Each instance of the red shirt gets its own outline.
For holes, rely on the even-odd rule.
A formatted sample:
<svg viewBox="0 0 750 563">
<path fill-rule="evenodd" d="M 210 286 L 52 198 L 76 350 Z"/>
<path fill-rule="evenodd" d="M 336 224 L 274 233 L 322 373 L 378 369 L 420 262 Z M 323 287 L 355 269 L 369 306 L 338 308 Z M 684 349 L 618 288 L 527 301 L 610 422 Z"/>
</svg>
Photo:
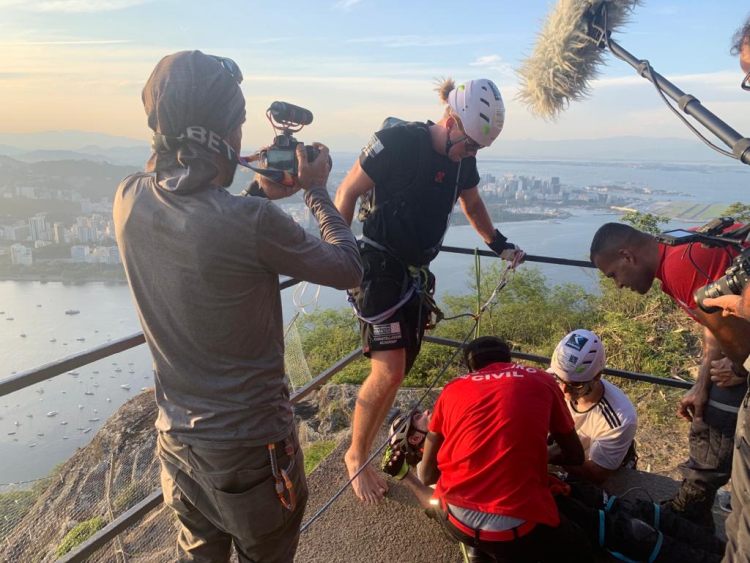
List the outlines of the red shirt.
<svg viewBox="0 0 750 563">
<path fill-rule="evenodd" d="M 692 317 L 692 310 L 699 308 L 693 297 L 696 290 L 723 276 L 725 272 L 738 252 L 733 248 L 704 247 L 699 243 L 695 243 L 677 246 L 671 246 L 659 243 L 659 256 L 660 262 L 655 277 L 661 281 L 662 289 L 669 296 Z"/>
<path fill-rule="evenodd" d="M 551 377 L 542 370 L 506 363 L 495 363 L 479 371 L 455 379 L 445 386 L 435 405 L 429 426 L 430 431 L 442 435 L 444 440 L 437 454 L 438 468 L 441 474 L 434 495 L 455 506 L 556 526 L 559 522 L 559 515 L 547 483 L 547 433 L 566 433 L 574 430 L 574 424 L 561 392 Z"/>
</svg>

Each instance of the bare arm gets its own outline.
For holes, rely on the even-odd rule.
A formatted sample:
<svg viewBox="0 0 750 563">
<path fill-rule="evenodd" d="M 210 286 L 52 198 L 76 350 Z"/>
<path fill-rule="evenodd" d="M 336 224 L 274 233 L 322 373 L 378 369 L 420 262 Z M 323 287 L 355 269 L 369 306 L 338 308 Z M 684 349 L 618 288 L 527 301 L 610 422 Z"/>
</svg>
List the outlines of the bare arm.
<svg viewBox="0 0 750 563">
<path fill-rule="evenodd" d="M 440 476 L 440 472 L 437 465 L 437 456 L 439 449 L 444 441 L 444 437 L 439 433 L 429 432 L 426 438 L 422 462 L 420 466 L 421 475 L 421 479 L 424 484 L 428 486 L 437 483 Z"/>
<path fill-rule="evenodd" d="M 463 212 L 474 229 L 488 245 L 493 240 L 495 232 L 495 227 L 492 222 L 491 218 L 479 193 L 478 186 L 473 188 L 462 190 L 459 195 L 459 201 Z"/>
<path fill-rule="evenodd" d="M 564 465 L 564 469 L 570 474 L 581 478 L 598 485 L 602 484 L 613 472 L 612 470 L 606 469 L 600 466 L 596 463 L 590 460 L 586 460 L 583 464 L 578 466 Z"/>
<path fill-rule="evenodd" d="M 700 421 L 703 417 L 703 411 L 708 399 L 709 392 L 711 384 L 710 373 L 712 362 L 720 359 L 723 354 L 718 342 L 707 326 L 704 330 L 702 360 L 699 369 L 698 376 L 694 385 L 683 397 L 680 401 L 678 408 L 678 415 L 690 421 L 696 420 Z"/>
<path fill-rule="evenodd" d="M 692 311 L 696 319 L 711 333 L 714 340 L 726 356 L 736 364 L 741 365 L 750 353 L 750 322 L 737 316 L 723 316 L 721 312 L 709 314 L 697 309 Z"/>
<path fill-rule="evenodd" d="M 335 204 L 339 212 L 347 223 L 351 225 L 353 218 L 357 200 L 362 195 L 374 188 L 375 185 L 372 179 L 366 174 L 357 160 L 349 171 L 337 190 L 335 198 Z"/>
</svg>

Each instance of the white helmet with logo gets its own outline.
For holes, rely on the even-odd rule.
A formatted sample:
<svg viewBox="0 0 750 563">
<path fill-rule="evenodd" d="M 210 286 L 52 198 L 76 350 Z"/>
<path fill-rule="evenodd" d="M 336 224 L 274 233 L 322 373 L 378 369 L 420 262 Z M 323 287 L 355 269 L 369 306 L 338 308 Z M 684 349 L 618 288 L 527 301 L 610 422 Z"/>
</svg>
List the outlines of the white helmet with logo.
<svg viewBox="0 0 750 563">
<path fill-rule="evenodd" d="M 566 335 L 558 344 L 552 357 L 549 371 L 570 382 L 587 382 L 591 380 L 603 370 L 606 362 L 605 351 L 600 339 L 595 333 L 584 329 L 577 329 Z"/>
<path fill-rule="evenodd" d="M 460 120 L 466 134 L 475 142 L 485 147 L 490 146 L 500 133 L 504 125 L 505 113 L 504 104 L 499 89 L 490 79 L 476 79 L 457 85 L 455 89 L 449 92 L 447 102 L 455 114 Z"/>
</svg>

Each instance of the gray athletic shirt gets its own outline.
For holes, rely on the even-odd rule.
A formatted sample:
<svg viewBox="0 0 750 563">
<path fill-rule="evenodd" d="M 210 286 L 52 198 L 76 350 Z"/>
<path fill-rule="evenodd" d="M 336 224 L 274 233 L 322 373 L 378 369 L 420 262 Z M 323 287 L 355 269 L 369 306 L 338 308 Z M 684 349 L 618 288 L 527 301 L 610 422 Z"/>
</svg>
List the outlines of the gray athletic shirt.
<svg viewBox="0 0 750 563">
<path fill-rule="evenodd" d="M 255 446 L 283 439 L 291 430 L 293 417 L 288 390 L 284 382 L 284 346 L 279 274 L 341 289 L 353 288 L 361 282 L 362 268 L 355 240 L 324 188 L 311 189 L 303 195 L 320 226 L 321 240 L 307 233 L 271 201 L 256 197 L 239 197 L 212 186 L 182 194 L 169 179 L 158 184 L 154 175 L 137 174 L 127 177 L 117 189 L 113 211 L 117 240 L 141 324 L 154 361 L 155 390 L 158 413 L 156 428 L 188 443 L 233 447 L 239 445 Z"/>
</svg>

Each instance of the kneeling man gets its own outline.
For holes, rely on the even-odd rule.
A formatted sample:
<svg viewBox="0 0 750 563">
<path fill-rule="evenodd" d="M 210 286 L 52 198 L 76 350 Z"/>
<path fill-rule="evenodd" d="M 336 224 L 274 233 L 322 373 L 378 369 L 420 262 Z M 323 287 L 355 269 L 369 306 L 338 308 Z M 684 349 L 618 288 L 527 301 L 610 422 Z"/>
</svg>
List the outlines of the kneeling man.
<svg viewBox="0 0 750 563">
<path fill-rule="evenodd" d="M 636 458 L 634 440 L 637 428 L 637 415 L 633 405 L 625 393 L 608 381 L 602 380 L 602 372 L 606 360 L 604 347 L 598 336 L 589 330 L 577 329 L 566 335 L 558 344 L 553 354 L 548 372 L 552 374 L 563 392 L 577 432 L 585 451 L 586 460 L 582 466 L 565 467 L 569 473 L 599 484 L 603 483 L 611 474 L 622 466 L 635 467 Z"/>
</svg>

